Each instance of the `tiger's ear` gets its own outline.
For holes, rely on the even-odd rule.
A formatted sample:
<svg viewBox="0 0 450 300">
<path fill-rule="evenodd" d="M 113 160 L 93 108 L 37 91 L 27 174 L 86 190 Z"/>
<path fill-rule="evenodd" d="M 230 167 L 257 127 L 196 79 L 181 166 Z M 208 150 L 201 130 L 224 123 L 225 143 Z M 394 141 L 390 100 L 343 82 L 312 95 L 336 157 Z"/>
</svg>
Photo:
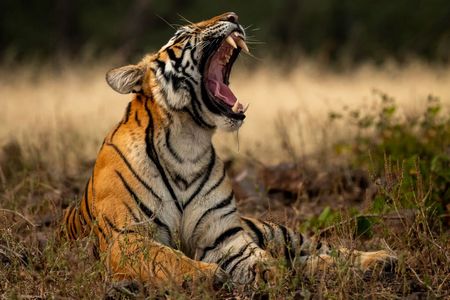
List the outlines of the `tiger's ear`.
<svg viewBox="0 0 450 300">
<path fill-rule="evenodd" d="M 112 69 L 106 73 L 106 80 L 112 89 L 120 93 L 125 94 L 133 92 L 137 92 L 141 91 L 142 87 L 142 82 L 144 75 L 144 71 L 140 66 L 136 65 L 129 65 L 121 67 Z"/>
</svg>

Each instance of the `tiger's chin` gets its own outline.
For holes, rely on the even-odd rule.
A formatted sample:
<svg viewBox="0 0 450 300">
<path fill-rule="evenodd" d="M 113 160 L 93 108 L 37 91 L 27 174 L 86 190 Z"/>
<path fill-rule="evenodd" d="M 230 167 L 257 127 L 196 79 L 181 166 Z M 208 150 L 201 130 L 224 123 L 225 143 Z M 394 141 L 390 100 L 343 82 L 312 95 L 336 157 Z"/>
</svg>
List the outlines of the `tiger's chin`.
<svg viewBox="0 0 450 300">
<path fill-rule="evenodd" d="M 225 131 L 233 131 L 239 129 L 243 122 L 248 106 L 240 102 L 229 87 L 229 80 L 231 71 L 234 63 L 242 50 L 248 53 L 248 48 L 245 43 L 243 34 L 238 31 L 233 31 L 219 42 L 217 47 L 208 53 L 204 70 L 203 83 L 203 89 L 209 110 L 216 114 L 216 126 Z"/>
<path fill-rule="evenodd" d="M 230 132 L 238 130 L 242 125 L 244 121 L 242 120 L 238 120 L 226 117 L 218 117 L 215 122 L 218 129 L 219 129 L 226 132 Z"/>
</svg>

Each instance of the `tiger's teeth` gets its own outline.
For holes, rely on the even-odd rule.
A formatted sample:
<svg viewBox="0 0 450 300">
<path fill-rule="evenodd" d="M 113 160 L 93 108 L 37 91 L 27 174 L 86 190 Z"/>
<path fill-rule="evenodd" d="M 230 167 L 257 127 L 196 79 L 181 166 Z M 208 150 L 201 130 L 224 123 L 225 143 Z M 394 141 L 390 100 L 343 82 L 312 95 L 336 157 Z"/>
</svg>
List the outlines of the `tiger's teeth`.
<svg viewBox="0 0 450 300">
<path fill-rule="evenodd" d="M 239 38 L 237 42 L 239 46 L 239 47 L 245 51 L 247 53 L 249 53 L 249 50 L 245 42 L 243 41 L 245 40 L 240 39 Z"/>
<path fill-rule="evenodd" d="M 226 38 L 226 42 L 229 44 L 235 49 L 237 48 L 237 46 L 234 40 L 231 36 L 229 36 Z"/>
<path fill-rule="evenodd" d="M 247 110 L 249 106 L 249 104 L 248 104 L 243 108 L 242 112 L 245 113 Z"/>
<path fill-rule="evenodd" d="M 239 111 L 239 104 L 241 104 L 237 101 L 236 101 L 232 108 L 232 110 L 235 114 L 236 113 Z"/>
</svg>

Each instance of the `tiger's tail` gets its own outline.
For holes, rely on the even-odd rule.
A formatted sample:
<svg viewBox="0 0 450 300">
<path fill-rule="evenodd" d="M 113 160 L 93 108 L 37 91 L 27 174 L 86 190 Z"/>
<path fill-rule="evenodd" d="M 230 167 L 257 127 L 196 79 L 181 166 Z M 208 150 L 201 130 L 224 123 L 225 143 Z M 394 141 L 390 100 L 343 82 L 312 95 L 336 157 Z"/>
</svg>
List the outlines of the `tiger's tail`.
<svg viewBox="0 0 450 300">
<path fill-rule="evenodd" d="M 90 231 L 90 227 L 84 218 L 83 214 L 81 212 L 80 208 L 75 206 L 69 206 L 65 211 L 63 221 L 64 228 L 63 233 L 67 239 L 71 240 L 75 240 L 84 237 L 88 235 Z"/>
<path fill-rule="evenodd" d="M 68 207 L 65 211 L 64 216 L 62 222 L 62 226 L 60 234 L 61 238 L 63 236 L 70 240 L 74 240 L 88 236 L 91 231 L 93 222 L 93 216 L 90 205 L 90 201 L 93 196 L 93 188 L 92 190 L 93 181 L 92 176 L 88 181 L 85 188 L 83 196 L 81 200 L 78 205 L 73 205 Z"/>
</svg>

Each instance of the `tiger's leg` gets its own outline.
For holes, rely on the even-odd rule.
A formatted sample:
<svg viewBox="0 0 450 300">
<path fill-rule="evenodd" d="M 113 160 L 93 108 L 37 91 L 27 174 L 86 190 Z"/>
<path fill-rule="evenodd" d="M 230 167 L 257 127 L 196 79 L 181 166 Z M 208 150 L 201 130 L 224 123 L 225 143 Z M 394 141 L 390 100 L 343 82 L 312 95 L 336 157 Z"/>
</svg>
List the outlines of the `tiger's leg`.
<svg viewBox="0 0 450 300">
<path fill-rule="evenodd" d="M 393 270 L 396 263 L 397 259 L 394 255 L 385 250 L 365 252 L 361 251 L 353 250 L 346 248 L 337 248 L 334 254 L 312 254 L 300 257 L 300 261 L 305 265 L 305 270 L 310 274 L 314 274 L 320 271 L 324 271 L 339 264 L 342 264 L 354 267 L 364 272 L 376 270 L 381 271 L 387 271 L 389 272 Z"/>
<path fill-rule="evenodd" d="M 224 275 L 216 264 L 211 264 L 193 260 L 189 258 L 182 253 L 141 235 L 137 233 L 114 233 L 108 237 L 109 243 L 100 248 L 107 247 L 106 252 L 108 265 L 113 275 L 113 278 L 117 280 L 138 279 L 144 282 L 149 282 L 155 286 L 164 287 L 171 284 L 179 286 L 188 279 L 195 281 L 207 279 L 225 280 Z"/>
<path fill-rule="evenodd" d="M 333 250 L 325 243 L 308 239 L 304 236 L 282 225 L 246 217 L 241 217 L 244 228 L 258 245 L 262 248 L 268 250 L 275 257 L 283 255 L 287 261 L 291 263 L 296 260 L 305 265 L 308 272 L 313 273 L 323 270 L 335 265 L 339 261 L 348 262 L 357 267 L 363 271 L 369 270 L 382 263 L 386 267 L 392 266 L 396 260 L 395 256 L 385 250 L 366 252 L 348 249 L 343 247 L 335 249 L 335 254 L 333 255 Z"/>
</svg>

